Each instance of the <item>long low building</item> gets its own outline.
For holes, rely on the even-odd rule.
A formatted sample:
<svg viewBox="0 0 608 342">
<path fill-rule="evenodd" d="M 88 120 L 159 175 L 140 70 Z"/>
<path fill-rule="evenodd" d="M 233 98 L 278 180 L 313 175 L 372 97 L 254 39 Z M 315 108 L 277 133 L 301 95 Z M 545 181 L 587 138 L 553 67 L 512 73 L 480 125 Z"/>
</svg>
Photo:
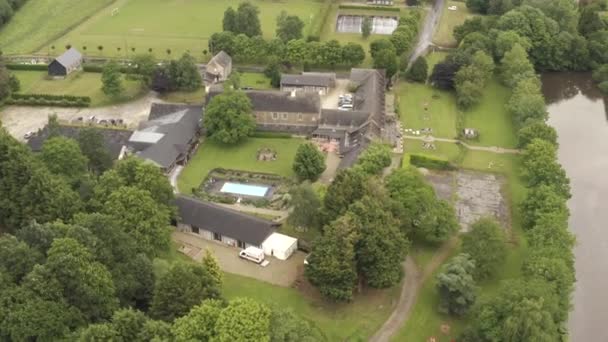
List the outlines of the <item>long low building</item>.
<svg viewBox="0 0 608 342">
<path fill-rule="evenodd" d="M 297 248 L 297 239 L 276 232 L 280 224 L 253 216 L 212 203 L 180 195 L 175 201 L 178 208 L 179 218 L 177 227 L 180 231 L 193 234 L 202 238 L 242 249 L 252 246 L 263 250 L 266 255 L 273 256 L 281 260 L 289 258 Z"/>
</svg>

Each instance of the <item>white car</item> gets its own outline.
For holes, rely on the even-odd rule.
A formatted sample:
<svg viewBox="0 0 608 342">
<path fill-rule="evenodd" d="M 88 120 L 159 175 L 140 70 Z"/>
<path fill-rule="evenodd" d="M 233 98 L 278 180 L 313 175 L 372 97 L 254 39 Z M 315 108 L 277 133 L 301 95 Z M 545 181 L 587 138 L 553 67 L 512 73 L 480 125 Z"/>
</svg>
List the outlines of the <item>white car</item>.
<svg viewBox="0 0 608 342">
<path fill-rule="evenodd" d="M 450 6 L 449 5 L 448 10 L 455 11 L 457 10 L 457 6 Z"/>
<path fill-rule="evenodd" d="M 31 138 L 33 136 L 34 136 L 35 133 L 31 131 L 27 132 L 24 136 L 24 139 L 27 140 Z"/>
</svg>

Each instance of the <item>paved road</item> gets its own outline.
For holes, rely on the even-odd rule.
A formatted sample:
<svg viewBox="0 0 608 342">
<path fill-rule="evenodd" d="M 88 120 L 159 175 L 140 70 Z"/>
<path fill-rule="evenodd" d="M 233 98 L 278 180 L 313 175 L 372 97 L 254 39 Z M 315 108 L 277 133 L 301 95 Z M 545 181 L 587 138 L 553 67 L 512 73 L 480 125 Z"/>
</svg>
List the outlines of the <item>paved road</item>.
<svg viewBox="0 0 608 342">
<path fill-rule="evenodd" d="M 433 142 L 443 142 L 459 144 L 471 150 L 483 151 L 501 154 L 519 154 L 522 152 L 517 149 L 512 149 L 493 146 L 489 147 L 483 146 L 478 146 L 470 145 L 460 140 L 454 139 L 444 138 L 440 138 L 432 137 Z M 404 135 L 403 139 L 424 141 L 429 138 L 421 136 L 416 136 Z"/>
<path fill-rule="evenodd" d="M 423 28 L 419 36 L 419 39 L 416 47 L 410 59 L 410 65 L 417 58 L 422 55 L 424 55 L 427 49 L 432 43 L 432 39 L 440 20 L 445 4 L 445 0 L 436 0 L 429 14 L 426 16 L 426 20 Z"/>
</svg>

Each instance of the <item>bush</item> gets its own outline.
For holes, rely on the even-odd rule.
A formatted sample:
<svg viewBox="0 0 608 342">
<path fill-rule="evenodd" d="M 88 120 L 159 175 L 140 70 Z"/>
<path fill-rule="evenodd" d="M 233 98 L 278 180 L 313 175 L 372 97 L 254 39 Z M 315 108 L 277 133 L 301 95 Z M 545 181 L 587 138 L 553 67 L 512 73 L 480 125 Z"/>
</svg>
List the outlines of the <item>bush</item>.
<svg viewBox="0 0 608 342">
<path fill-rule="evenodd" d="M 413 154 L 410 157 L 410 164 L 415 166 L 429 169 L 444 170 L 454 170 L 457 168 L 453 164 L 446 160 L 439 159 L 423 155 Z"/>
<path fill-rule="evenodd" d="M 400 8 L 396 7 L 373 6 L 352 5 L 339 5 L 339 9 L 347 9 L 364 10 L 379 11 L 400 12 Z"/>
<path fill-rule="evenodd" d="M 10 70 L 35 71 L 47 71 L 48 69 L 48 65 L 46 64 L 20 64 L 12 63 L 10 64 L 6 64 L 6 68 Z"/>
<path fill-rule="evenodd" d="M 7 99 L 6 104 L 12 105 L 33 106 L 47 106 L 70 107 L 89 107 L 91 102 L 90 97 L 84 96 L 61 95 L 39 94 L 16 94 L 12 94 L 11 98 Z"/>
</svg>

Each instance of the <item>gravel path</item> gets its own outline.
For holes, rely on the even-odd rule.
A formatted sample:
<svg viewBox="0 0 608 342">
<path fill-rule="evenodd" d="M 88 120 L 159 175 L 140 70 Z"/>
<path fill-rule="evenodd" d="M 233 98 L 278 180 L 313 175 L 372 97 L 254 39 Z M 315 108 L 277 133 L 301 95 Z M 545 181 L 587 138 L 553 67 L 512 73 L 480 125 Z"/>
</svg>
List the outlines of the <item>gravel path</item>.
<svg viewBox="0 0 608 342">
<path fill-rule="evenodd" d="M 433 35 L 438 25 L 444 8 L 445 0 L 436 0 L 430 12 L 427 16 L 425 21 L 424 26 L 419 36 L 418 42 L 410 58 L 409 64 L 413 63 L 418 57 L 424 55 L 428 47 L 432 45 L 432 41 Z"/>
<path fill-rule="evenodd" d="M 493 146 L 490 147 L 470 145 L 460 140 L 454 139 L 444 138 L 440 138 L 432 137 L 433 141 L 438 142 L 445 142 L 458 144 L 462 145 L 468 149 L 472 150 L 483 151 L 501 154 L 520 154 L 521 152 L 520 150 L 516 149 L 505 148 Z M 403 137 L 404 139 L 413 140 L 425 141 L 426 137 L 420 136 L 416 136 L 404 135 Z"/>
<path fill-rule="evenodd" d="M 150 111 L 150 107 L 153 102 L 162 102 L 155 92 L 150 92 L 145 96 L 135 101 L 117 105 L 103 107 L 87 108 L 38 107 L 16 106 L 8 106 L 0 112 L 0 120 L 5 128 L 14 136 L 18 139 L 22 140 L 25 133 L 32 131 L 33 132 L 44 127 L 48 121 L 48 116 L 55 113 L 61 121 L 69 121 L 74 120 L 79 117 L 86 117 L 94 116 L 98 119 L 122 119 L 129 128 L 136 128 L 141 122 L 146 120 Z"/>
</svg>

